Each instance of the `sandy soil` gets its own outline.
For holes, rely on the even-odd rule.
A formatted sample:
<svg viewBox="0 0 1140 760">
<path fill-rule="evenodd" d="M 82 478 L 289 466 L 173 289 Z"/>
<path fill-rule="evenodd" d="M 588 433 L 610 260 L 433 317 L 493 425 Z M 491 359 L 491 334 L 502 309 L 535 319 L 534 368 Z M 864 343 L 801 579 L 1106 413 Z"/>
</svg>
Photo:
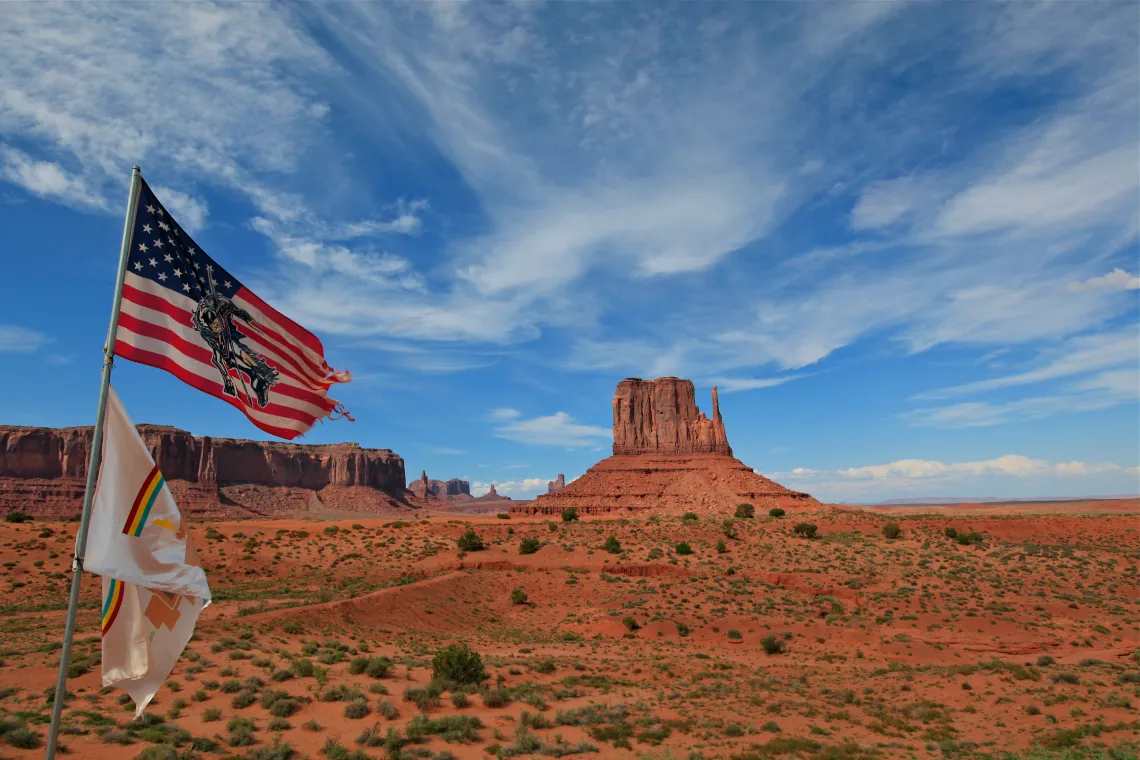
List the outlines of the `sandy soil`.
<svg viewBox="0 0 1140 760">
<path fill-rule="evenodd" d="M 85 580 L 63 741 L 74 758 L 193 757 L 279 758 L 418 757 L 566 756 L 685 758 L 1135 757 L 1140 745 L 1140 520 L 1133 505 L 1073 504 L 930 507 L 846 508 L 750 519 L 654 517 L 569 523 L 489 517 L 214 522 L 193 528 L 217 600 L 199 621 L 197 635 L 149 712 L 149 726 L 134 724 L 120 691 L 100 689 L 96 577 Z M 45 733 L 66 600 L 74 523 L 0 524 L 0 758 L 42 757 L 42 746 L 23 749 Z M 480 687 L 432 686 L 434 654 L 451 642 L 465 642 L 481 654 L 489 677 Z M 391 667 L 378 679 L 360 671 L 360 658 L 388 658 Z M 486 548 L 460 553 L 455 540 L 471 528 Z M 807 518 L 818 528 L 816 538 L 797 537 L 792 526 Z M 946 536 L 947 528 L 976 537 L 974 544 Z M 883 536 L 888 519 L 898 522 L 900 537 Z M 520 553 L 525 538 L 538 539 L 537 552 Z M 157 754 L 163 742 L 187 754 Z M 612 553 L 602 548 L 611 535 L 621 545 Z"/>
</svg>

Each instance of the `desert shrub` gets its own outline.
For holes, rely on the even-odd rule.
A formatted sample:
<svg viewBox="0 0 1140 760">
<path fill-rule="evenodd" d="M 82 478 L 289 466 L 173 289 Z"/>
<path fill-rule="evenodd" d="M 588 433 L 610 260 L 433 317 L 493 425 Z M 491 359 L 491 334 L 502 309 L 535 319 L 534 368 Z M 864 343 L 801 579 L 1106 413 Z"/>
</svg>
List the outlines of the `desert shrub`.
<svg viewBox="0 0 1140 760">
<path fill-rule="evenodd" d="M 484 549 L 484 545 L 481 539 L 472 528 L 464 532 L 457 541 L 458 548 L 462 551 L 478 551 Z"/>
<path fill-rule="evenodd" d="M 30 514 L 20 511 L 12 511 L 4 517 L 5 522 L 14 523 L 25 523 L 30 521 L 34 518 Z"/>
<path fill-rule="evenodd" d="M 499 519 L 507 520 L 511 519 L 509 513 L 504 512 L 502 513 L 497 513 L 496 516 Z"/>
<path fill-rule="evenodd" d="M 686 542 L 681 542 L 675 545 L 675 550 L 676 554 L 681 555 L 690 555 L 694 553 L 690 545 Z"/>
<path fill-rule="evenodd" d="M 982 544 L 984 541 L 984 537 L 975 531 L 972 530 L 966 533 L 958 533 L 955 540 L 956 540 L 958 544 L 967 545 Z"/>
<path fill-rule="evenodd" d="M 731 737 L 740 737 L 744 735 L 745 731 L 743 727 L 736 723 L 731 723 L 725 726 L 724 731 L 725 735 Z"/>
<path fill-rule="evenodd" d="M 777 507 L 775 507 L 769 510 L 769 516 L 773 518 L 780 518 L 785 517 L 786 513 L 784 509 Z"/>
<path fill-rule="evenodd" d="M 221 716 L 221 712 L 219 708 L 211 707 L 204 710 L 202 716 L 203 722 L 213 722 L 219 720 Z"/>
<path fill-rule="evenodd" d="M 179 760 L 182 756 L 179 752 L 172 747 L 165 745 L 153 745 L 145 748 L 134 757 L 134 760 Z"/>
<path fill-rule="evenodd" d="M 351 659 L 349 667 L 349 673 L 354 675 L 365 674 L 372 678 L 382 678 L 386 676 L 394 663 L 388 657 L 364 657 L 362 656 Z"/>
<path fill-rule="evenodd" d="M 953 539 L 957 537 L 958 531 L 953 527 L 946 527 L 944 530 L 944 535 L 949 538 Z"/>
<path fill-rule="evenodd" d="M 728 638 L 735 641 L 742 640 L 743 636 L 739 630 L 734 629 L 730 629 L 727 634 Z"/>
<path fill-rule="evenodd" d="M 808 522 L 802 522 L 796 524 L 793 529 L 795 534 L 806 538 L 816 538 L 818 529 L 816 525 Z"/>
<path fill-rule="evenodd" d="M 526 592 L 521 588 L 516 588 L 511 591 L 511 600 L 513 605 L 522 605 L 526 603 L 528 598 Z"/>
<path fill-rule="evenodd" d="M 461 691 L 453 691 L 450 696 L 451 701 L 454 707 L 462 709 L 470 705 L 470 700 L 469 695 L 465 691 L 459 690 Z"/>
<path fill-rule="evenodd" d="M 774 635 L 768 635 L 761 639 L 761 645 L 765 652 L 770 655 L 780 654 L 784 652 L 785 648 L 784 642 Z"/>
<path fill-rule="evenodd" d="M 399 716 L 398 710 L 389 700 L 380 700 L 377 705 L 376 712 L 387 720 L 392 720 Z"/>
<path fill-rule="evenodd" d="M 730 519 L 722 521 L 722 531 L 725 537 L 733 539 L 737 537 L 734 521 Z"/>
<path fill-rule="evenodd" d="M 890 522 L 882 527 L 882 534 L 888 539 L 897 539 L 901 534 L 901 530 L 897 523 L 893 522 Z"/>
<path fill-rule="evenodd" d="M 344 711 L 344 717 L 351 719 L 362 719 L 371 713 L 371 709 L 366 700 L 362 699 L 358 699 L 346 704 Z"/>
<path fill-rule="evenodd" d="M 239 693 L 231 700 L 231 705 L 236 709 L 243 709 L 255 703 L 258 698 L 255 692 L 246 690 Z"/>
<path fill-rule="evenodd" d="M 1080 678 L 1076 674 L 1068 673 L 1055 673 L 1050 676 L 1050 681 L 1053 683 L 1076 684 L 1080 684 Z"/>
<path fill-rule="evenodd" d="M 651 549 L 647 556 L 647 560 L 653 560 L 658 559 L 664 556 L 663 552 L 660 548 L 654 547 L 656 548 Z"/>
<path fill-rule="evenodd" d="M 1055 660 L 1052 656 L 1045 654 L 1038 656 L 1036 662 L 1037 666 L 1041 667 L 1045 667 L 1051 665 L 1055 663 Z"/>
<path fill-rule="evenodd" d="M 686 637 L 690 634 L 692 629 L 686 624 L 678 621 L 674 621 L 677 632 L 680 637 Z"/>
<path fill-rule="evenodd" d="M 620 553 L 621 549 L 620 543 L 615 535 L 610 535 L 605 542 L 602 548 L 607 552 L 614 554 Z"/>
<path fill-rule="evenodd" d="M 622 621 L 623 625 L 631 632 L 637 631 L 640 627 L 635 618 L 631 616 L 625 616 Z"/>
<path fill-rule="evenodd" d="M 727 546 L 723 539 L 718 541 L 716 545 L 715 549 L 718 554 L 723 554 L 728 551 Z"/>
<path fill-rule="evenodd" d="M 481 695 L 482 702 L 485 707 L 494 709 L 504 707 L 510 704 L 510 698 L 509 693 L 504 689 L 499 688 L 485 690 Z"/>
<path fill-rule="evenodd" d="M 737 519 L 753 519 L 755 512 L 755 507 L 750 503 L 741 503 L 737 505 L 734 515 Z"/>
<path fill-rule="evenodd" d="M 39 747 L 42 738 L 40 734 L 26 726 L 18 726 L 9 730 L 4 733 L 4 738 L 7 743 L 12 746 L 21 749 L 35 749 Z"/>
<path fill-rule="evenodd" d="M 537 552 L 541 545 L 539 540 L 535 537 L 528 537 L 521 540 L 519 548 L 519 553 L 525 555 L 533 554 Z"/>
<path fill-rule="evenodd" d="M 447 680 L 460 684 L 468 684 L 477 685 L 488 678 L 481 656 L 464 643 L 449 645 L 436 654 L 432 662 L 432 675 L 435 680 Z"/>
<path fill-rule="evenodd" d="M 682 515 L 682 521 L 697 521 L 700 517 L 694 512 L 688 512 Z"/>
<path fill-rule="evenodd" d="M 579 520 L 577 508 L 573 507 L 566 507 L 561 512 L 561 518 L 562 522 L 567 523 Z"/>
</svg>

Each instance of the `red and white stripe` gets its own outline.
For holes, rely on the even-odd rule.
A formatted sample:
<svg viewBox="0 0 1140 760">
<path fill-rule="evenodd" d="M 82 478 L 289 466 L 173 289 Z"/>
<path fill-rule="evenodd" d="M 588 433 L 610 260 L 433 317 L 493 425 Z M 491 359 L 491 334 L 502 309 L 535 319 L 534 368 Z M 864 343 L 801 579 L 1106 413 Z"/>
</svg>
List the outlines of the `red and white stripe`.
<svg viewBox="0 0 1140 760">
<path fill-rule="evenodd" d="M 233 369 L 230 374 L 238 394 L 236 398 L 225 393 L 221 374 L 211 362 L 211 351 L 193 325 L 192 315 L 197 305 L 196 301 L 128 271 L 125 279 L 114 353 L 127 359 L 166 370 L 190 385 L 223 400 L 241 410 L 260 429 L 283 438 L 292 439 L 308 431 L 317 420 L 342 411 L 336 401 L 328 397 L 328 390 L 334 383 L 348 381 L 348 373 L 334 372 L 325 361 L 323 347 L 316 337 L 281 314 L 243 287 L 232 298 L 234 304 L 248 311 L 256 323 L 253 327 L 238 324 L 247 346 L 264 357 L 279 373 L 278 382 L 270 388 L 269 403 L 263 408 L 245 395 L 241 380 Z"/>
</svg>

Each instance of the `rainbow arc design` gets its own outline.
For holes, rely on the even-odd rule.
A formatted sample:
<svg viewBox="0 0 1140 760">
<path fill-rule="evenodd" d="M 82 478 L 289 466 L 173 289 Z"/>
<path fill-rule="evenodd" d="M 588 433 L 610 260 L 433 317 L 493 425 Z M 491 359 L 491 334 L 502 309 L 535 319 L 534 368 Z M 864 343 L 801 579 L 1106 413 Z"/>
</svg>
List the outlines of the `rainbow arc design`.
<svg viewBox="0 0 1140 760">
<path fill-rule="evenodd" d="M 105 636 L 113 624 L 118 614 L 123 602 L 124 583 L 117 579 L 110 579 L 108 589 L 108 593 L 103 605 L 102 612 L 101 635 Z"/>
<path fill-rule="evenodd" d="M 122 531 L 125 535 L 139 537 L 146 523 L 147 519 L 157 497 L 164 485 L 164 479 L 156 464 L 144 481 L 134 501 Z"/>
</svg>

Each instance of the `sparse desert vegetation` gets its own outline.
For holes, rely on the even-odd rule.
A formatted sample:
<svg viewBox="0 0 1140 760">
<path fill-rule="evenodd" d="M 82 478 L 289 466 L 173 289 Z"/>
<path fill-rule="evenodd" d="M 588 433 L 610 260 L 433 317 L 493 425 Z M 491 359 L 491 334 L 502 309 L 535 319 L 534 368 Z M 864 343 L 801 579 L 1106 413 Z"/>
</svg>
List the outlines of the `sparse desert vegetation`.
<svg viewBox="0 0 1140 760">
<path fill-rule="evenodd" d="M 585 755 L 623 758 L 965 758 L 1053 760 L 1136 757 L 1139 726 L 1140 529 L 1134 515 L 898 513 L 829 509 L 759 520 L 732 504 L 721 514 L 610 519 L 446 518 L 321 523 L 301 520 L 214 522 L 193 527 L 216 596 L 182 659 L 142 721 L 131 722 L 132 702 L 118 691 L 99 689 L 98 579 L 85 580 L 62 739 L 73 758 L 192 758 L 476 758 Z M 41 757 L 67 590 L 68 551 L 76 523 L 31 520 L 0 522 L 5 597 L 0 618 L 0 758 Z"/>
</svg>

